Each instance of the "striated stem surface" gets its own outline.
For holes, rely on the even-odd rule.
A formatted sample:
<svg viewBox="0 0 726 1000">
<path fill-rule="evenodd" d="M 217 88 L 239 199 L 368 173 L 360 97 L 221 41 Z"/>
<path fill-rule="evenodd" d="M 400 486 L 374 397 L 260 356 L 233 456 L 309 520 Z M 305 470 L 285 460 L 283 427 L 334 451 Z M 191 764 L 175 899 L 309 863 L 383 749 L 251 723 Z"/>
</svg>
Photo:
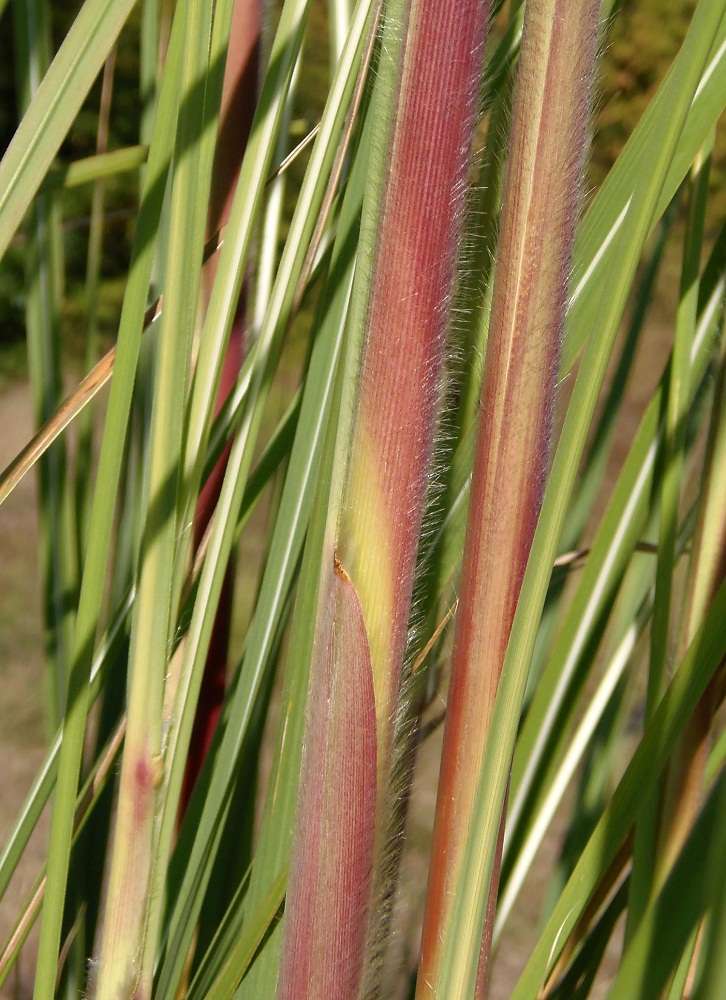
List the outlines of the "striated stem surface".
<svg viewBox="0 0 726 1000">
<path fill-rule="evenodd" d="M 366 630 L 357 594 L 337 561 L 329 575 L 328 600 L 320 624 L 316 651 L 322 688 L 311 707 L 309 738 L 303 753 L 303 767 L 315 766 L 315 780 L 305 783 L 298 805 L 298 829 L 307 851 L 294 853 L 288 886 L 286 919 L 291 932 L 282 955 L 279 1000 L 298 1000 L 303 995 L 331 1000 L 349 1000 L 357 994 L 363 965 L 350 957 L 361 956 L 365 940 L 368 891 L 373 858 L 376 793 L 376 738 L 371 666 Z M 318 904 L 322 895 L 330 902 L 325 909 Z"/>
<path fill-rule="evenodd" d="M 278 997 L 301 999 L 326 995 L 317 983 L 328 982 L 326 970 L 335 967 L 346 998 L 378 989 L 368 968 L 362 987 L 364 949 L 377 961 L 381 935 L 366 925 L 384 919 L 395 867 L 390 861 L 385 835 L 394 721 L 407 642 L 416 558 L 430 474 L 446 330 L 449 319 L 489 6 L 488 0 L 394 1 L 387 6 L 378 94 L 389 152 L 378 175 L 372 166 L 367 205 L 375 207 L 375 233 L 367 230 L 364 210 L 362 244 L 370 237 L 370 258 L 361 250 L 351 315 L 362 318 L 362 332 L 351 330 L 352 344 L 361 343 L 360 354 L 354 360 L 341 421 L 353 421 L 349 436 L 339 433 L 334 482 L 341 484 L 331 507 L 340 511 L 330 533 L 325 559 L 336 566 L 322 583 L 317 629 L 317 652 L 312 667 L 298 818 L 286 910 L 285 956 L 282 969 Z M 355 676 L 365 646 L 371 678 L 370 703 L 359 701 L 356 724 L 370 726 L 377 750 L 371 825 L 364 839 L 351 839 L 347 816 L 350 804 L 369 791 L 349 786 L 345 796 L 314 797 L 313 789 L 325 769 L 319 707 L 328 690 L 325 631 L 332 627 L 340 644 L 334 668 Z M 359 603 L 362 631 L 328 624 L 323 616 L 342 613 L 329 591 L 343 578 Z M 338 855 L 345 869 L 357 871 L 358 883 L 320 877 L 316 858 L 321 851 Z M 361 936 L 341 938 L 339 915 L 347 911 L 353 893 Z M 392 87 L 384 94 L 380 81 L 392 67 Z M 313 824 L 307 816 L 310 809 L 321 811 Z M 349 752 L 342 736 L 340 755 Z"/>
<path fill-rule="evenodd" d="M 500 233 L 478 432 L 447 713 L 417 998 L 437 997 L 441 963 L 479 771 L 510 630 L 542 500 L 547 467 L 553 399 L 579 195 L 598 16 L 598 0 L 529 0 L 526 9 Z M 478 978 L 477 995 L 485 996 L 498 863 L 493 877 Z"/>
<path fill-rule="evenodd" d="M 392 144 L 390 173 L 381 204 L 381 225 L 372 277 L 366 339 L 362 355 L 355 426 L 338 548 L 340 559 L 360 593 L 370 640 L 382 754 L 385 761 L 405 649 L 416 555 L 426 493 L 437 409 L 442 359 L 460 235 L 488 4 L 461 0 L 433 4 L 419 1 L 411 9 Z"/>
</svg>

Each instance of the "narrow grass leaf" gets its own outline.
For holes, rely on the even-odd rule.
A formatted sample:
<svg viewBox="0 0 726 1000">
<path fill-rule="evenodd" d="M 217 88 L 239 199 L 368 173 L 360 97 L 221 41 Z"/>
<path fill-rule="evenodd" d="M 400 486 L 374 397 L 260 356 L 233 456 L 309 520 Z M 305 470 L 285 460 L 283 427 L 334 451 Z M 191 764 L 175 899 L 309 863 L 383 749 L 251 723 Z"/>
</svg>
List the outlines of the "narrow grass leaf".
<svg viewBox="0 0 726 1000">
<path fill-rule="evenodd" d="M 663 376 L 646 409 L 595 535 L 579 585 L 560 627 L 547 665 L 540 679 L 517 740 L 511 779 L 512 797 L 508 823 L 516 826 L 541 761 L 553 753 L 549 738 L 563 727 L 560 709 L 572 696 L 573 684 L 581 689 L 585 679 L 583 656 L 595 625 L 614 594 L 635 543 L 645 529 L 650 494 L 653 489 L 657 450 L 663 434 L 661 410 L 669 369 L 666 365 Z M 711 356 L 714 334 L 724 291 L 723 253 L 726 248 L 726 231 L 724 227 L 715 244 L 700 282 L 699 319 L 693 346 L 689 379 L 693 394 L 702 383 Z"/>
<path fill-rule="evenodd" d="M 90 370 L 95 364 L 99 351 L 98 313 L 105 218 L 105 184 L 101 179 L 94 183 L 92 195 L 86 268 L 85 299 L 87 326 L 84 370 Z M 78 551 L 79 565 L 83 563 L 87 542 L 86 536 L 92 496 L 90 487 L 93 456 L 93 409 L 85 407 L 76 423 L 78 438 L 76 452 L 75 487 L 76 547 Z M 103 156 L 107 149 L 116 56 L 115 47 L 107 59 L 103 70 L 96 142 L 97 155 Z"/>
<path fill-rule="evenodd" d="M 691 176 L 688 218 L 684 238 L 679 302 L 666 398 L 664 434 L 661 457 L 663 473 L 660 495 L 660 512 L 655 600 L 650 640 L 650 654 L 645 711 L 647 721 L 660 699 L 666 686 L 672 635 L 672 598 L 676 541 L 683 479 L 692 345 L 697 325 L 698 281 L 704 233 L 710 166 L 711 139 L 695 161 Z M 655 787 L 649 801 L 645 803 L 636 829 L 626 932 L 628 939 L 637 926 L 650 894 L 663 873 L 657 849 L 660 800 L 660 789 Z"/>
<path fill-rule="evenodd" d="M 721 625 L 726 611 L 726 585 L 722 585 L 715 596 L 703 625 L 695 637 L 657 709 L 621 781 L 580 858 L 572 875 L 557 901 L 527 964 L 512 994 L 512 1000 L 534 1000 L 551 966 L 594 891 L 633 825 L 645 791 L 665 764 L 690 715 L 726 652 L 726 636 Z"/>
<path fill-rule="evenodd" d="M 184 23 L 180 113 L 177 127 L 170 199 L 170 218 L 174 238 L 170 241 L 166 266 L 166 307 L 163 313 L 149 443 L 148 494 L 140 556 L 138 590 L 132 621 L 127 732 L 123 755 L 98 980 L 99 995 L 150 997 L 156 941 L 153 913 L 156 825 L 160 794 L 164 792 L 162 710 L 170 640 L 174 630 L 172 592 L 178 528 L 177 498 L 182 448 L 183 409 L 188 379 L 204 243 L 205 211 L 211 176 L 211 154 L 203 142 L 204 130 L 215 122 L 219 109 L 205 102 L 205 88 L 199 85 L 208 72 L 211 11 L 201 0 L 188 0 L 183 9 Z"/>
<path fill-rule="evenodd" d="M 308 605 L 316 591 L 310 575 L 318 571 L 311 557 L 321 520 L 311 512 L 318 476 L 323 477 L 323 443 L 331 415 L 337 412 L 334 390 L 343 338 L 344 319 L 352 279 L 370 136 L 369 127 L 361 139 L 347 187 L 320 313 L 320 327 L 313 350 L 304 401 L 269 557 L 243 661 L 251 684 L 240 695 L 250 700 L 269 653 L 272 636 L 269 622 L 278 620 L 279 610 L 301 552 L 307 520 L 311 518 L 290 642 L 297 670 L 286 670 L 283 694 L 284 738 L 276 749 L 272 783 L 264 807 L 262 829 L 252 867 L 245 925 L 256 920 L 270 885 L 280 871 L 287 871 L 304 719 L 304 700 L 309 660 L 305 656 L 315 610 Z M 243 995 L 272 995 L 276 979 L 279 931 L 276 927 L 242 985 Z"/>
<path fill-rule="evenodd" d="M 203 1000 L 228 1000 L 232 996 L 253 960 L 256 952 L 279 914 L 284 901 L 288 872 L 284 869 L 272 883 L 266 897 L 256 913 L 254 921 L 248 921 L 239 935 L 227 961 L 217 977 L 203 994 Z M 194 991 L 194 984 L 192 984 L 191 995 L 192 1000 L 202 1000 Z"/>
<path fill-rule="evenodd" d="M 230 701 L 228 721 L 206 794 L 203 812 L 188 844 L 182 839 L 190 853 L 187 869 L 172 908 L 168 953 L 162 966 L 160 983 L 164 985 L 180 976 L 193 930 L 214 853 L 210 848 L 229 803 L 228 794 L 258 693 L 272 651 L 276 629 L 299 554 L 314 488 L 340 345 L 341 319 L 348 297 L 355 225 L 355 206 L 340 230 L 340 244 L 331 264 L 337 283 L 325 300 L 326 329 L 313 356 L 312 374 L 305 396 L 278 519 L 279 531 L 273 540 L 257 608 L 249 633 L 240 683 Z M 328 109 L 324 143 L 331 141 L 328 129 L 339 136 L 345 111 L 361 58 L 371 5 L 364 0 L 357 8 L 353 28 Z M 268 312 L 266 338 L 272 334 L 278 344 L 289 310 L 295 282 L 307 245 L 299 232 L 290 244 L 284 277 L 276 280 L 275 302 Z M 237 438 L 230 459 L 229 485 L 223 493 L 217 515 L 228 504 L 236 510 L 236 485 L 240 461 L 248 462 L 250 440 Z M 322 200 L 322 185 L 328 171 L 316 160 L 308 172 L 308 195 L 317 208 Z M 312 226 L 308 208 L 301 208 L 297 223 L 309 234 Z M 222 516 L 218 530 L 220 542 L 227 547 L 231 542 Z M 300 39 L 298 35 L 289 56 L 291 73 Z M 276 851 L 285 842 L 273 838 L 265 842 Z M 289 13 L 293 24 L 302 15 L 292 4 Z M 197 628 L 209 627 L 200 612 Z M 267 884 L 263 885 L 259 900 L 267 896 Z M 256 886 L 254 869 L 249 892 Z M 216 586 L 213 574 L 208 585 Z"/>
<path fill-rule="evenodd" d="M 686 648 L 701 623 L 713 594 L 726 574 L 726 519 L 723 512 L 722 500 L 726 486 L 726 422 L 724 418 L 726 403 L 726 332 L 722 319 L 722 327 L 709 429 L 701 479 L 698 519 L 689 566 L 683 617 L 679 638 L 680 649 Z M 667 871 L 670 861 L 685 837 L 702 797 L 714 716 L 722 697 L 722 676 L 718 676 L 707 691 L 677 749 L 669 768 L 664 794 L 660 846 L 662 851 L 661 870 Z"/>
<path fill-rule="evenodd" d="M 58 190 L 69 190 L 138 170 L 148 161 L 148 146 L 137 145 L 89 156 L 66 164 L 54 166 L 49 169 L 39 189 L 38 194 L 43 194 Z"/>
<path fill-rule="evenodd" d="M 715 870 L 703 861 L 709 854 L 709 846 L 719 839 L 718 834 L 724 832 L 721 824 L 726 816 L 722 807 L 726 791 L 726 775 L 722 774 L 720 780 L 712 790 L 670 872 L 662 887 L 642 913 L 630 942 L 626 947 L 617 975 L 608 995 L 611 1000 L 637 1000 L 641 998 L 661 996 L 676 965 L 710 900 L 712 886 L 707 877 Z M 709 996 L 718 997 L 718 989 Z"/>
<path fill-rule="evenodd" d="M 706 903 L 710 908 L 710 918 L 706 928 L 703 960 L 694 994 L 694 1000 L 708 1000 L 718 996 L 724 984 L 726 972 L 726 856 L 722 848 L 722 837 L 726 827 L 726 778 L 723 771 L 715 788 L 709 797 L 709 804 L 716 797 L 715 815 L 712 819 L 711 836 L 696 864 L 705 882 Z M 690 883 L 683 886 L 683 896 L 690 896 L 693 890 Z M 682 897 L 675 905 L 682 906 Z M 703 825 L 703 819 L 699 819 L 698 825 Z M 706 812 L 707 806 L 702 810 L 702 816 Z"/>
<path fill-rule="evenodd" d="M 48 888 L 43 914 L 34 997 L 44 1000 L 53 992 L 72 833 L 73 811 L 79 775 L 89 697 L 89 680 L 104 589 L 118 485 L 153 256 L 153 239 L 157 229 L 171 149 L 177 96 L 181 33 L 177 30 L 170 42 L 160 103 L 135 238 L 129 278 L 121 316 L 116 363 L 101 446 L 89 535 L 89 548 L 82 578 L 74 638 L 72 667 L 58 768 L 57 794 L 52 819 L 48 864 Z"/>
<path fill-rule="evenodd" d="M 673 106 L 680 100 L 689 51 L 687 47 L 681 49 L 664 80 L 590 206 L 579 229 L 573 261 L 573 285 L 564 336 L 561 366 L 561 376 L 567 373 L 592 330 L 597 326 L 601 300 L 600 295 L 601 281 L 617 258 L 617 235 L 624 222 L 625 213 L 637 211 L 645 186 L 641 178 L 651 176 L 653 163 L 659 148 L 668 141 Z M 677 192 L 698 153 L 726 105 L 726 27 L 722 22 L 713 33 L 709 55 L 699 68 L 699 79 L 677 144 L 669 158 L 667 171 L 648 225 L 651 232 Z"/>
<path fill-rule="evenodd" d="M 133 0 L 86 0 L 36 93 L 0 163 L 0 258 L 4 253 L 60 147 L 96 77 L 133 7 Z"/>
</svg>

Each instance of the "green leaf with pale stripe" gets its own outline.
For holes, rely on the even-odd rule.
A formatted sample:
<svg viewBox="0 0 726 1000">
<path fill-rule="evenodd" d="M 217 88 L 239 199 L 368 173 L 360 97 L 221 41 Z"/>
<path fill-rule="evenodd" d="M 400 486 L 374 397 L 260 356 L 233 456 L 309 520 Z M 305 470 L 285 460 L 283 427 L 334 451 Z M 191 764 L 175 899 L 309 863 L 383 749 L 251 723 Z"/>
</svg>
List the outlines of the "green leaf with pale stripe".
<svg viewBox="0 0 726 1000">
<path fill-rule="evenodd" d="M 133 8 L 134 0 L 86 0 L 36 93 L 0 163 L 0 258 L 5 251 L 69 130 L 99 71 Z"/>
<path fill-rule="evenodd" d="M 722 628 L 726 612 L 726 584 L 722 584 L 711 605 L 708 615 L 678 669 L 668 690 L 661 701 L 612 799 L 591 837 L 551 914 L 512 996 L 512 1000 L 534 1000 L 549 968 L 578 920 L 591 896 L 634 822 L 646 791 L 661 771 L 699 699 L 726 652 L 726 634 Z"/>
<path fill-rule="evenodd" d="M 655 176 L 657 152 L 672 124 L 672 109 L 681 102 L 683 82 L 683 55 L 681 51 L 593 201 L 581 224 L 575 249 L 572 287 L 561 364 L 561 376 L 568 372 L 591 331 L 597 328 L 601 302 L 599 291 L 611 266 L 617 266 L 617 233 L 623 224 L 625 212 L 637 211 L 639 202 Z M 674 149 L 648 225 L 649 233 L 653 229 L 677 191 L 708 135 L 720 117 L 726 104 L 726 24 L 722 22 L 713 35 L 708 58 L 702 67 L 677 145 Z"/>
</svg>

